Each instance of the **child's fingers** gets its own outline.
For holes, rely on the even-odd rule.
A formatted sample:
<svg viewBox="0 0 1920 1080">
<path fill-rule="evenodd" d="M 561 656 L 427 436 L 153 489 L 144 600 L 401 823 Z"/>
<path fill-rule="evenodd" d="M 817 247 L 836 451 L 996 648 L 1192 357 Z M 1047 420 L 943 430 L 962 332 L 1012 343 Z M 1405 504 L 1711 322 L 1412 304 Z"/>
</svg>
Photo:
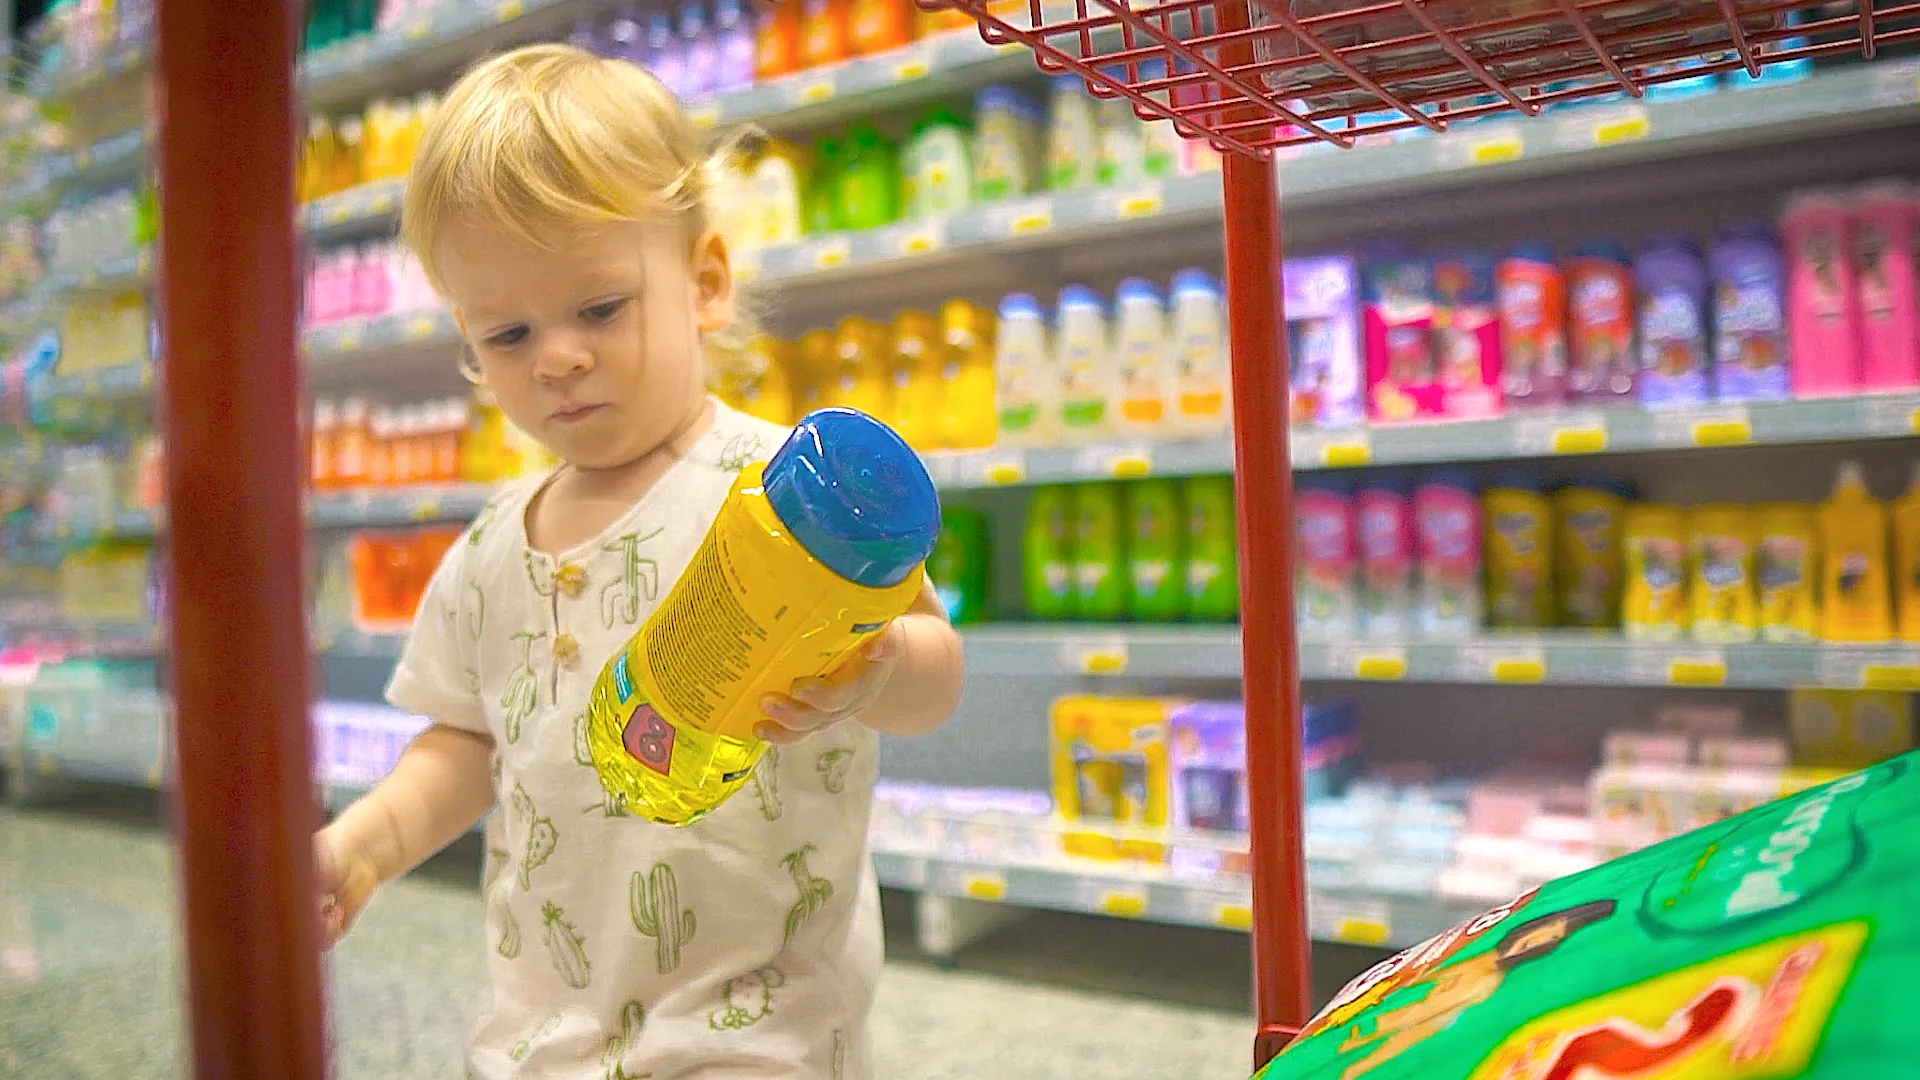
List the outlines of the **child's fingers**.
<svg viewBox="0 0 1920 1080">
<path fill-rule="evenodd" d="M 836 720 L 834 715 L 781 694 L 769 694 L 762 699 L 761 706 L 766 720 L 756 726 L 756 737 L 780 745 L 791 745 Z"/>
</svg>

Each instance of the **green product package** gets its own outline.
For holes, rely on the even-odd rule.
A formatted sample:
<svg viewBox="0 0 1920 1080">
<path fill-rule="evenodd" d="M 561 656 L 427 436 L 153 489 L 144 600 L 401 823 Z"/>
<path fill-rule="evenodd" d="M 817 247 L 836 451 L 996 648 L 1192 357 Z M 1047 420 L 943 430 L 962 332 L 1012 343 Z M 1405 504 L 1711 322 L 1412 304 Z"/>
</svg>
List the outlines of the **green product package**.
<svg viewBox="0 0 1920 1080">
<path fill-rule="evenodd" d="M 977 623 L 984 619 L 988 577 L 989 545 L 987 519 L 978 509 L 961 506 L 943 506 L 943 530 L 929 559 L 927 569 L 950 620 L 955 626 Z"/>
<path fill-rule="evenodd" d="M 1118 621 L 1126 615 L 1129 592 L 1126 557 L 1127 526 L 1121 485 L 1113 483 L 1080 484 L 1074 498 L 1073 565 L 1074 614 L 1080 619 L 1094 621 Z"/>
<path fill-rule="evenodd" d="M 1073 582 L 1075 510 L 1074 488 L 1063 485 L 1036 487 L 1030 501 L 1022 546 L 1023 593 L 1028 614 L 1036 620 L 1057 620 L 1071 618 L 1075 613 Z"/>
<path fill-rule="evenodd" d="M 1537 889 L 1373 968 L 1349 985 L 1261 1075 L 1268 1080 L 1886 1080 L 1920 1076 L 1920 1029 L 1910 997 L 1920 954 L 1920 755 L 1908 754 Z"/>
<path fill-rule="evenodd" d="M 1237 543 L 1233 480 L 1231 476 L 1196 477 L 1186 481 L 1185 502 L 1187 527 L 1186 542 L 1186 582 L 1189 617 L 1207 621 L 1233 621 L 1238 615 Z"/>
<path fill-rule="evenodd" d="M 840 228 L 838 200 L 838 180 L 844 154 L 843 145 L 839 140 L 823 136 L 814 145 L 811 168 L 805 179 L 802 210 L 804 230 L 808 234 L 830 233 Z"/>
<path fill-rule="evenodd" d="M 1180 481 L 1169 479 L 1147 479 L 1126 486 L 1128 578 L 1128 612 L 1135 620 L 1163 622 L 1184 619 L 1188 609 L 1186 554 L 1187 528 Z"/>
<path fill-rule="evenodd" d="M 836 178 L 837 196 L 837 221 L 840 228 L 850 230 L 865 230 L 890 224 L 898 219 L 900 175 L 893 146 L 871 126 L 859 125 L 851 130 L 843 159 Z"/>
</svg>

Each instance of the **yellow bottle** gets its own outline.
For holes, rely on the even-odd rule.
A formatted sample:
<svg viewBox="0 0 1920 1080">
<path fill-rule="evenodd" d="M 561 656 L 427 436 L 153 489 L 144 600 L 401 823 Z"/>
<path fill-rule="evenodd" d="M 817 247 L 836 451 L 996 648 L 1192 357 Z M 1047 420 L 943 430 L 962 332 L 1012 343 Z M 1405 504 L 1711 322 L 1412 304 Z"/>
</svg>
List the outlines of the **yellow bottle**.
<svg viewBox="0 0 1920 1080">
<path fill-rule="evenodd" d="M 1756 509 L 1755 579 L 1757 588 L 1759 633 L 1763 641 L 1800 644 L 1814 640 L 1819 626 L 1815 584 L 1816 576 L 1816 515 L 1813 507 L 1804 504 L 1782 503 L 1764 505 Z"/>
<path fill-rule="evenodd" d="M 404 174 L 410 161 L 401 159 L 400 154 L 404 119 L 395 103 L 384 101 L 374 101 L 366 110 L 363 141 L 364 179 L 369 182 L 394 178 Z"/>
<path fill-rule="evenodd" d="M 1617 627 L 1619 620 L 1621 590 L 1620 571 L 1620 536 L 1626 501 L 1606 481 L 1583 481 L 1570 484 L 1552 494 L 1555 546 L 1553 573 L 1562 625 L 1592 628 Z"/>
<path fill-rule="evenodd" d="M 1726 505 L 1696 507 L 1689 516 L 1688 590 L 1692 637 L 1702 642 L 1727 643 L 1753 641 L 1757 628 L 1757 601 L 1754 583 L 1754 552 L 1752 515 L 1746 507 Z"/>
<path fill-rule="evenodd" d="M 827 394 L 829 404 L 860 411 L 890 423 L 893 411 L 893 387 L 885 359 L 886 330 L 870 320 L 856 316 L 841 319 L 834 336 L 834 373 Z"/>
<path fill-rule="evenodd" d="M 731 404 L 748 414 L 771 423 L 786 426 L 794 422 L 791 376 L 793 345 L 761 334 L 754 339 L 742 361 L 741 367 L 723 381 Z"/>
<path fill-rule="evenodd" d="M 1884 642 L 1892 636 L 1892 625 L 1887 554 L 1887 516 L 1885 507 L 1869 493 L 1858 462 L 1843 463 L 1832 494 L 1818 510 L 1821 595 L 1821 637 L 1827 641 Z"/>
<path fill-rule="evenodd" d="M 1686 535 L 1682 512 L 1675 507 L 1643 504 L 1627 508 L 1622 535 L 1625 567 L 1621 622 L 1625 637 L 1638 640 L 1678 640 L 1687 626 L 1686 581 Z"/>
<path fill-rule="evenodd" d="M 1484 553 L 1488 625 L 1498 628 L 1539 628 L 1553 625 L 1557 601 L 1551 580 L 1554 549 L 1553 514 L 1548 498 L 1532 478 L 1517 478 L 1488 489 L 1484 496 Z"/>
<path fill-rule="evenodd" d="M 781 139 L 770 139 L 752 163 L 747 172 L 752 207 L 747 232 L 748 246 L 763 246 L 793 243 L 801 239 L 803 232 L 803 200 L 804 180 L 809 168 L 809 154 L 804 148 Z"/>
<path fill-rule="evenodd" d="M 794 355 L 794 364 L 790 380 L 794 416 L 803 416 L 827 405 L 835 365 L 833 332 L 826 330 L 814 330 L 806 333 L 799 339 Z"/>
<path fill-rule="evenodd" d="M 829 674 L 911 606 L 924 584 L 922 565 L 937 540 L 941 518 L 934 487 L 919 459 L 897 435 L 870 417 L 844 410 L 810 414 L 769 462 L 743 468 L 690 564 L 654 613 L 601 671 L 590 697 L 587 743 L 594 766 L 609 797 L 649 821 L 682 826 L 704 817 L 747 782 L 767 747 L 755 734 L 764 694 L 786 691 L 796 680 Z"/>
<path fill-rule="evenodd" d="M 940 376 L 944 384 L 940 444 L 948 449 L 975 449 L 988 447 L 994 444 L 996 429 L 994 331 L 995 319 L 991 311 L 957 298 L 943 306 L 940 318 L 942 357 Z"/>
<path fill-rule="evenodd" d="M 1920 463 L 1916 463 L 1908 490 L 1893 506 L 1894 565 L 1898 636 L 1905 642 L 1920 642 Z"/>
<path fill-rule="evenodd" d="M 944 384 L 941 378 L 942 355 L 939 338 L 939 324 L 933 316 L 923 312 L 907 311 L 896 317 L 890 336 L 889 358 L 893 405 L 892 423 L 896 431 L 916 450 L 925 451 L 940 448 Z"/>
<path fill-rule="evenodd" d="M 299 194 L 303 201 L 321 198 L 338 190 L 336 178 L 339 168 L 337 163 L 340 147 L 331 124 L 325 117 L 315 116 L 310 119 L 304 155 L 300 170 Z"/>
</svg>

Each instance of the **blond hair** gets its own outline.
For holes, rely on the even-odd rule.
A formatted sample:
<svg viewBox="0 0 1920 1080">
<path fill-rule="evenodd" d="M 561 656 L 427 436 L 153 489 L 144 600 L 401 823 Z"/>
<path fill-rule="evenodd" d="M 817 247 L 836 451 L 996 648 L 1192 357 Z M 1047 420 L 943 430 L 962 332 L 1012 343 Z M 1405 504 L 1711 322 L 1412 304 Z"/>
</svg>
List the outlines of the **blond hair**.
<svg viewBox="0 0 1920 1080">
<path fill-rule="evenodd" d="M 569 231 L 617 222 L 665 218 L 679 222 L 690 242 L 716 227 L 728 146 L 709 154 L 686 110 L 668 89 L 641 67 L 560 43 L 519 48 L 479 63 L 455 82 L 422 135 L 403 195 L 400 237 L 421 262 L 432 285 L 444 294 L 444 280 L 436 255 L 437 241 L 451 219 L 473 214 L 536 245 L 549 246 Z M 731 367 L 753 332 L 742 304 L 732 325 L 703 342 L 711 360 Z"/>
</svg>

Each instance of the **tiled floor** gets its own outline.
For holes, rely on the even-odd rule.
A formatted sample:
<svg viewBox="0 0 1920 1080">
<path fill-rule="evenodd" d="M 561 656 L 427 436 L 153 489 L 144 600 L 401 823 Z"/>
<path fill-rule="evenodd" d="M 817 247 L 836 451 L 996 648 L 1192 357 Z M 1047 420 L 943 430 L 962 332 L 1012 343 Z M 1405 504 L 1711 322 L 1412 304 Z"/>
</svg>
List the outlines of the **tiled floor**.
<svg viewBox="0 0 1920 1080">
<path fill-rule="evenodd" d="M 906 937 L 903 905 L 890 902 L 890 954 L 876 1018 L 876 1047 L 882 1076 L 930 1080 L 1116 1077 L 1221 1080 L 1246 1076 L 1252 1026 L 1246 1015 L 1248 966 L 1244 937 L 1064 916 L 1033 915 L 965 954 L 957 971 L 940 970 L 898 943 Z M 152 796 L 95 789 L 42 800 L 26 808 L 0 806 L 0 1077 L 42 1080 L 157 1080 L 181 1076 L 174 899 L 168 843 Z M 479 920 L 474 851 L 459 847 L 388 889 L 335 954 L 331 973 L 340 1080 L 398 1080 L 458 1076 L 458 1044 L 480 967 L 473 931 Z"/>
</svg>

